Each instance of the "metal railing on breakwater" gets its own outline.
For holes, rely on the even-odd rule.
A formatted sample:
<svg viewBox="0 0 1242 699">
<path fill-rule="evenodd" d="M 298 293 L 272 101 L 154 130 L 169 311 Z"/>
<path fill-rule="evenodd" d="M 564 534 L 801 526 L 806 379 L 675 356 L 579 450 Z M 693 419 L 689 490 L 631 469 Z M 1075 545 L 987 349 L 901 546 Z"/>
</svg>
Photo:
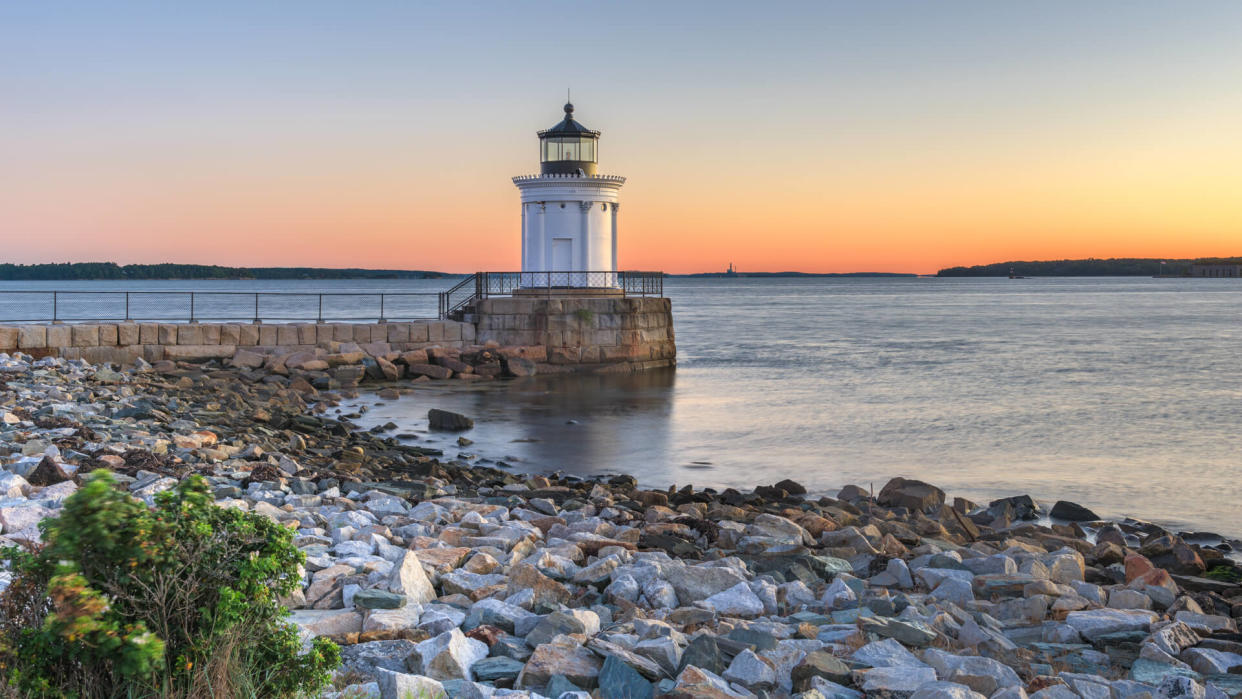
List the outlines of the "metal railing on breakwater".
<svg viewBox="0 0 1242 699">
<path fill-rule="evenodd" d="M 152 291 L 0 290 L 0 323 L 81 322 L 259 322 L 267 321 L 316 322 L 424 320 L 442 318 L 444 292 L 339 292 L 325 293 L 303 292 Z"/>
<path fill-rule="evenodd" d="M 517 290 L 533 295 L 578 289 L 591 290 L 615 290 L 626 296 L 663 296 L 663 273 L 642 271 L 559 271 L 555 272 L 476 272 L 446 291 L 400 292 L 307 292 L 64 290 L 0 290 L 0 323 L 83 322 L 317 322 L 357 322 L 447 319 L 487 297 L 512 295 Z"/>
</svg>

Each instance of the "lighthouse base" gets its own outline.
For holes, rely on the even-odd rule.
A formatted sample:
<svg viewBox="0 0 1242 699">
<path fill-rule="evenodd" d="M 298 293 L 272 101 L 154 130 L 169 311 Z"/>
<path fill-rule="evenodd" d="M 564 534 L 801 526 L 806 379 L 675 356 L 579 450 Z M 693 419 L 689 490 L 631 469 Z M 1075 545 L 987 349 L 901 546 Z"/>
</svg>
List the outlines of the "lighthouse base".
<svg viewBox="0 0 1242 699">
<path fill-rule="evenodd" d="M 502 354 L 531 359 L 541 373 L 582 372 L 627 372 L 674 366 L 677 360 L 670 299 L 655 297 L 623 297 L 612 289 L 564 289 L 565 295 L 548 296 L 549 289 L 539 289 L 537 295 L 516 293 L 511 297 L 494 297 L 481 300 L 475 310 L 476 340 L 480 344 L 495 343 Z M 616 292 L 612 296 L 594 292 Z"/>
</svg>

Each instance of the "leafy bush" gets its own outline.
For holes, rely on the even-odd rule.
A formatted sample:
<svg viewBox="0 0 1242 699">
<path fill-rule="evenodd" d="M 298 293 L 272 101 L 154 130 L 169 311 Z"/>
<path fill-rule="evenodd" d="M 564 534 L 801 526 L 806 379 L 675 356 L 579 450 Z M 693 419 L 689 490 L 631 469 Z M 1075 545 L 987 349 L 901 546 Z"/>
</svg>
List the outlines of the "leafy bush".
<svg viewBox="0 0 1242 699">
<path fill-rule="evenodd" d="M 9 548 L 3 552 L 14 572 L 14 581 L 0 598 L 0 665 L 11 686 L 34 696 L 130 697 L 151 696 L 249 696 L 282 697 L 321 690 L 339 661 L 339 648 L 322 638 L 303 655 L 296 628 L 283 620 L 289 612 L 276 600 L 298 586 L 297 568 L 305 558 L 292 543 L 292 531 L 260 516 L 213 505 L 205 480 L 196 476 L 159 495 L 153 508 L 117 489 L 110 474 L 98 470 L 65 504 L 60 516 L 42 522 L 44 545 L 31 553 Z"/>
</svg>

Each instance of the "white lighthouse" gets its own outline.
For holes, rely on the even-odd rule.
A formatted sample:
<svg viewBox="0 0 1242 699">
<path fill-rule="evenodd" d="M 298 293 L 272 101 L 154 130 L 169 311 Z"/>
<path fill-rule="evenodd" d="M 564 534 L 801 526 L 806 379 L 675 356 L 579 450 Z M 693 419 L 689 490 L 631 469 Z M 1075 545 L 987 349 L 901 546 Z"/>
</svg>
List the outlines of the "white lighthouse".
<svg viewBox="0 0 1242 699">
<path fill-rule="evenodd" d="M 618 195 L 625 177 L 597 174 L 599 132 L 588 129 L 575 119 L 573 104 L 565 104 L 563 121 L 549 129 L 539 132 L 541 174 L 514 177 L 513 181 L 520 191 L 522 211 L 522 288 L 593 289 L 601 293 L 617 287 Z"/>
</svg>

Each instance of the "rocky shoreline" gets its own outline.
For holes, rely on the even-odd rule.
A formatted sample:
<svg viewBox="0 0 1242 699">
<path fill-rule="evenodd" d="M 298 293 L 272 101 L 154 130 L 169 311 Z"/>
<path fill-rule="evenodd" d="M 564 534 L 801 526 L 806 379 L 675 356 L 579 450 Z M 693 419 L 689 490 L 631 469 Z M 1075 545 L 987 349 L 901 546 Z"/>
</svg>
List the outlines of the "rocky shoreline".
<svg viewBox="0 0 1242 699">
<path fill-rule="evenodd" d="M 1038 505 L 1026 495 L 976 505 L 921 482 L 895 478 L 876 494 L 848 485 L 833 497 L 813 497 L 793 480 L 739 491 L 641 489 L 629 476 L 592 480 L 523 475 L 447 459 L 439 452 L 354 426 L 339 408 L 361 379 L 392 380 L 395 374 L 502 375 L 527 368 L 483 349 L 467 355 L 435 352 L 382 363 L 379 356 L 238 357 L 201 363 L 139 363 L 119 369 L 72 360 L 0 354 L 0 544 L 38 542 L 37 523 L 57 510 L 87 471 L 105 467 L 136 496 L 149 499 L 193 473 L 207 477 L 218 504 L 258 513 L 297 530 L 295 542 L 307 557 L 302 590 L 286 601 L 304 637 L 329 636 L 343 645 L 334 696 L 519 696 L 624 698 L 789 696 L 822 697 L 1217 697 L 1242 695 L 1242 571 L 1218 545 L 1135 520 L 1104 522 L 1074 503 L 1057 503 L 1054 525 L 1040 524 Z M 467 427 L 459 415 L 434 417 L 445 428 Z"/>
</svg>

